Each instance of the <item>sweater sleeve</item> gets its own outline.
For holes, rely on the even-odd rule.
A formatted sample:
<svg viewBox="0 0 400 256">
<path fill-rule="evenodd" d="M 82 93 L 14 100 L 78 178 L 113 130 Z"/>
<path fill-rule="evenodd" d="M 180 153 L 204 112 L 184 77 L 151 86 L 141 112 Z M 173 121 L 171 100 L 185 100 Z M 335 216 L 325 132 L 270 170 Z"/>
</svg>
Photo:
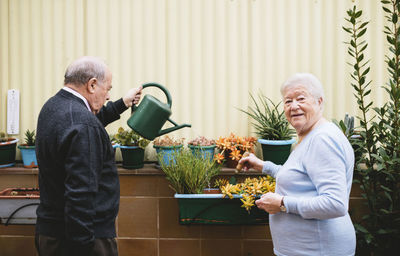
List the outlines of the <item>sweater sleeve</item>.
<svg viewBox="0 0 400 256">
<path fill-rule="evenodd" d="M 96 114 L 97 117 L 105 127 L 106 126 L 110 123 L 120 118 L 120 114 L 124 112 L 127 108 L 122 99 L 120 99 L 114 102 L 109 101 L 106 105 L 102 107 L 97 115 Z"/>
<path fill-rule="evenodd" d="M 64 210 L 66 239 L 70 247 L 70 251 L 87 251 L 93 244 L 94 239 L 93 220 L 95 213 L 94 199 L 95 195 L 98 190 L 98 181 L 101 170 L 102 162 L 102 153 L 101 136 L 99 130 L 95 127 L 84 125 L 77 125 L 72 129 L 66 133 L 65 142 L 68 146 L 65 161 L 65 167 L 66 175 L 64 184 L 65 188 L 65 192 L 64 196 L 65 202 L 65 206 Z"/>
<path fill-rule="evenodd" d="M 306 219 L 326 219 L 344 216 L 348 210 L 348 198 L 346 176 L 346 166 L 344 153 L 334 138 L 325 134 L 320 134 L 311 141 L 307 152 L 303 161 L 304 168 L 315 187 L 318 195 L 314 197 L 304 197 L 284 196 L 284 203 L 289 213 L 295 213 Z"/>
<path fill-rule="evenodd" d="M 265 161 L 263 166 L 262 173 L 272 176 L 275 179 L 278 172 L 281 167 L 281 165 L 277 165 L 270 161 Z"/>
</svg>

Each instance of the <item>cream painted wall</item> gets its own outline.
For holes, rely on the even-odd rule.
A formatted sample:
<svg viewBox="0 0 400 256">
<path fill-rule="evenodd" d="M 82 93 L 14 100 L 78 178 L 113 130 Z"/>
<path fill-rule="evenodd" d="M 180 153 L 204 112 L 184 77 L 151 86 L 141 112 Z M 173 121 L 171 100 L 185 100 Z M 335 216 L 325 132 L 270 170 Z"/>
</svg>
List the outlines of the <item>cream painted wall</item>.
<svg viewBox="0 0 400 256">
<path fill-rule="evenodd" d="M 6 91 L 13 88 L 21 91 L 20 139 L 26 129 L 34 129 L 41 106 L 62 87 L 65 68 L 74 59 L 83 55 L 95 55 L 104 58 L 113 71 L 112 99 L 117 99 L 132 87 L 148 82 L 157 82 L 167 87 L 173 98 L 171 119 L 179 123 L 191 123 L 193 128 L 185 128 L 171 134 L 176 137 L 185 137 L 186 141 L 199 135 L 215 138 L 234 132 L 243 136 L 254 135 L 250 119 L 236 108 L 247 108 L 249 101 L 249 92 L 256 93 L 260 90 L 277 103 L 280 99 L 279 85 L 290 75 L 296 72 L 311 72 L 320 78 L 325 88 L 325 117 L 340 119 L 346 112 L 357 115 L 357 105 L 350 85 L 347 49 L 343 42 L 349 38 L 342 29 L 346 10 L 355 3 L 364 10 L 364 18 L 371 21 L 367 35 L 369 46 L 367 54 L 371 61 L 374 92 L 371 96 L 378 107 L 385 102 L 385 95 L 380 86 L 386 82 L 384 61 L 385 39 L 383 32 L 384 19 L 380 1 L 372 0 L 146 0 L 0 0 L 0 130 L 6 130 Z M 120 120 L 106 128 L 112 134 L 120 126 L 127 128 L 126 121 L 130 115 L 127 110 Z M 144 93 L 151 93 L 163 100 L 164 96 L 156 89 L 146 89 Z"/>
</svg>

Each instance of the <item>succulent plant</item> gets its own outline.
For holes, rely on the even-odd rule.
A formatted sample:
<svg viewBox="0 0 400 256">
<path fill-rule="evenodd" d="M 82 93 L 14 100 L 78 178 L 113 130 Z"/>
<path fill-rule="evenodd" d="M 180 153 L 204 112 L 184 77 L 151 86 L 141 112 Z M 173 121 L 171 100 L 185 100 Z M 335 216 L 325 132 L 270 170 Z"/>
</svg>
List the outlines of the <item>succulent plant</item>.
<svg viewBox="0 0 400 256">
<path fill-rule="evenodd" d="M 31 131 L 29 129 L 27 130 L 26 131 L 24 135 L 25 135 L 25 142 L 27 146 L 35 146 L 36 137 L 35 130 Z"/>
<path fill-rule="evenodd" d="M 338 121 L 334 119 L 333 121 L 342 131 L 346 136 L 348 138 L 350 138 L 353 134 L 354 136 L 354 118 L 353 116 L 349 116 L 346 112 L 344 119 L 339 121 Z"/>
<path fill-rule="evenodd" d="M 118 130 L 118 133 L 112 136 L 111 141 L 119 144 L 123 146 L 139 146 L 139 147 L 144 149 L 150 142 L 150 141 L 144 138 L 132 130 L 130 131 L 126 131 L 121 126 Z"/>
<path fill-rule="evenodd" d="M 4 132 L 0 132 L 0 142 L 6 142 L 7 140 L 6 134 Z"/>
</svg>

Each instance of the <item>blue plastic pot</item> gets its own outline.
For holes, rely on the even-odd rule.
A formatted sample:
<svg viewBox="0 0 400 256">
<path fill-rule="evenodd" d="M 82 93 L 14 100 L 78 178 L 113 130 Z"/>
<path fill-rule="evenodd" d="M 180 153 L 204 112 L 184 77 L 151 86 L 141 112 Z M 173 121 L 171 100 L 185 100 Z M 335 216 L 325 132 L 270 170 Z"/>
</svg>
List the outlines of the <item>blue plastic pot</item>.
<svg viewBox="0 0 400 256">
<path fill-rule="evenodd" d="M 194 155 L 198 155 L 202 157 L 202 159 L 207 159 L 210 161 L 212 161 L 214 157 L 214 152 L 216 145 L 204 146 L 197 146 L 191 145 L 189 144 L 188 146 L 191 150 L 193 154 Z"/>
<path fill-rule="evenodd" d="M 22 160 L 23 160 L 23 164 L 25 168 L 31 168 L 38 167 L 35 150 L 35 146 L 31 146 L 19 145 L 18 147 L 21 152 Z"/>
<path fill-rule="evenodd" d="M 159 162 L 161 157 L 161 159 L 162 163 L 167 166 L 174 162 L 174 158 L 172 154 L 176 151 L 182 149 L 183 145 L 173 146 L 159 146 L 153 145 L 153 146 L 156 150 L 157 154 L 159 157 Z M 160 165 L 162 164 L 160 163 L 159 163 Z"/>
</svg>

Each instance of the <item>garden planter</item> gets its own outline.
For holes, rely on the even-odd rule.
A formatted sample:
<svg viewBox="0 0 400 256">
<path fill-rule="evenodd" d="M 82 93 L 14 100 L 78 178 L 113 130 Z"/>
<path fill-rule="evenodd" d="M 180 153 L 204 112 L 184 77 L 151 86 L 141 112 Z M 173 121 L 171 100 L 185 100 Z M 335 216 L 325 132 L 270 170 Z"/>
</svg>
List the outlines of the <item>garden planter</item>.
<svg viewBox="0 0 400 256">
<path fill-rule="evenodd" d="M 141 148 L 137 146 L 119 146 L 119 147 L 121 151 L 123 162 L 122 160 L 122 165 L 124 168 L 131 169 L 138 169 L 143 167 L 144 165 L 144 149 Z"/>
<path fill-rule="evenodd" d="M 263 160 L 266 161 L 270 161 L 276 164 L 281 165 L 285 163 L 289 156 L 291 149 L 292 144 L 296 141 L 295 139 L 287 140 L 270 140 L 258 139 L 258 142 L 261 144 L 263 153 Z"/>
<path fill-rule="evenodd" d="M 173 146 L 159 146 L 153 145 L 153 146 L 156 150 L 157 154 L 161 157 L 161 160 L 164 165 L 169 165 L 173 159 L 173 152 L 177 151 L 182 149 L 183 145 Z"/>
<path fill-rule="evenodd" d="M 19 139 L 10 139 L 9 141 L 5 142 L 0 142 L 0 168 L 5 167 L 7 167 L 15 165 L 15 161 L 16 147 L 18 140 Z"/>
<path fill-rule="evenodd" d="M 40 198 L 38 189 L 13 188 L 9 188 L 0 192 L 0 217 L 1 223 L 5 225 L 14 224 L 36 224 L 36 209 L 39 203 Z"/>
<path fill-rule="evenodd" d="M 179 224 L 207 224 L 228 225 L 251 224 L 263 224 L 268 223 L 269 216 L 267 212 L 261 210 L 253 206 L 249 214 L 242 206 L 241 208 L 242 202 L 240 201 L 241 195 L 234 195 L 234 199 L 224 198 L 222 194 L 175 194 L 175 198 L 178 198 L 179 210 Z"/>
<path fill-rule="evenodd" d="M 37 162 L 35 148 L 35 146 L 31 146 L 19 145 L 18 148 L 20 149 L 24 167 L 29 168 L 31 168 L 38 167 Z"/>
<path fill-rule="evenodd" d="M 198 154 L 201 155 L 202 159 L 207 159 L 211 161 L 213 160 L 214 156 L 214 151 L 216 147 L 216 145 L 204 146 L 197 146 L 191 145 L 189 144 L 188 146 L 191 150 L 194 155 Z"/>
</svg>

